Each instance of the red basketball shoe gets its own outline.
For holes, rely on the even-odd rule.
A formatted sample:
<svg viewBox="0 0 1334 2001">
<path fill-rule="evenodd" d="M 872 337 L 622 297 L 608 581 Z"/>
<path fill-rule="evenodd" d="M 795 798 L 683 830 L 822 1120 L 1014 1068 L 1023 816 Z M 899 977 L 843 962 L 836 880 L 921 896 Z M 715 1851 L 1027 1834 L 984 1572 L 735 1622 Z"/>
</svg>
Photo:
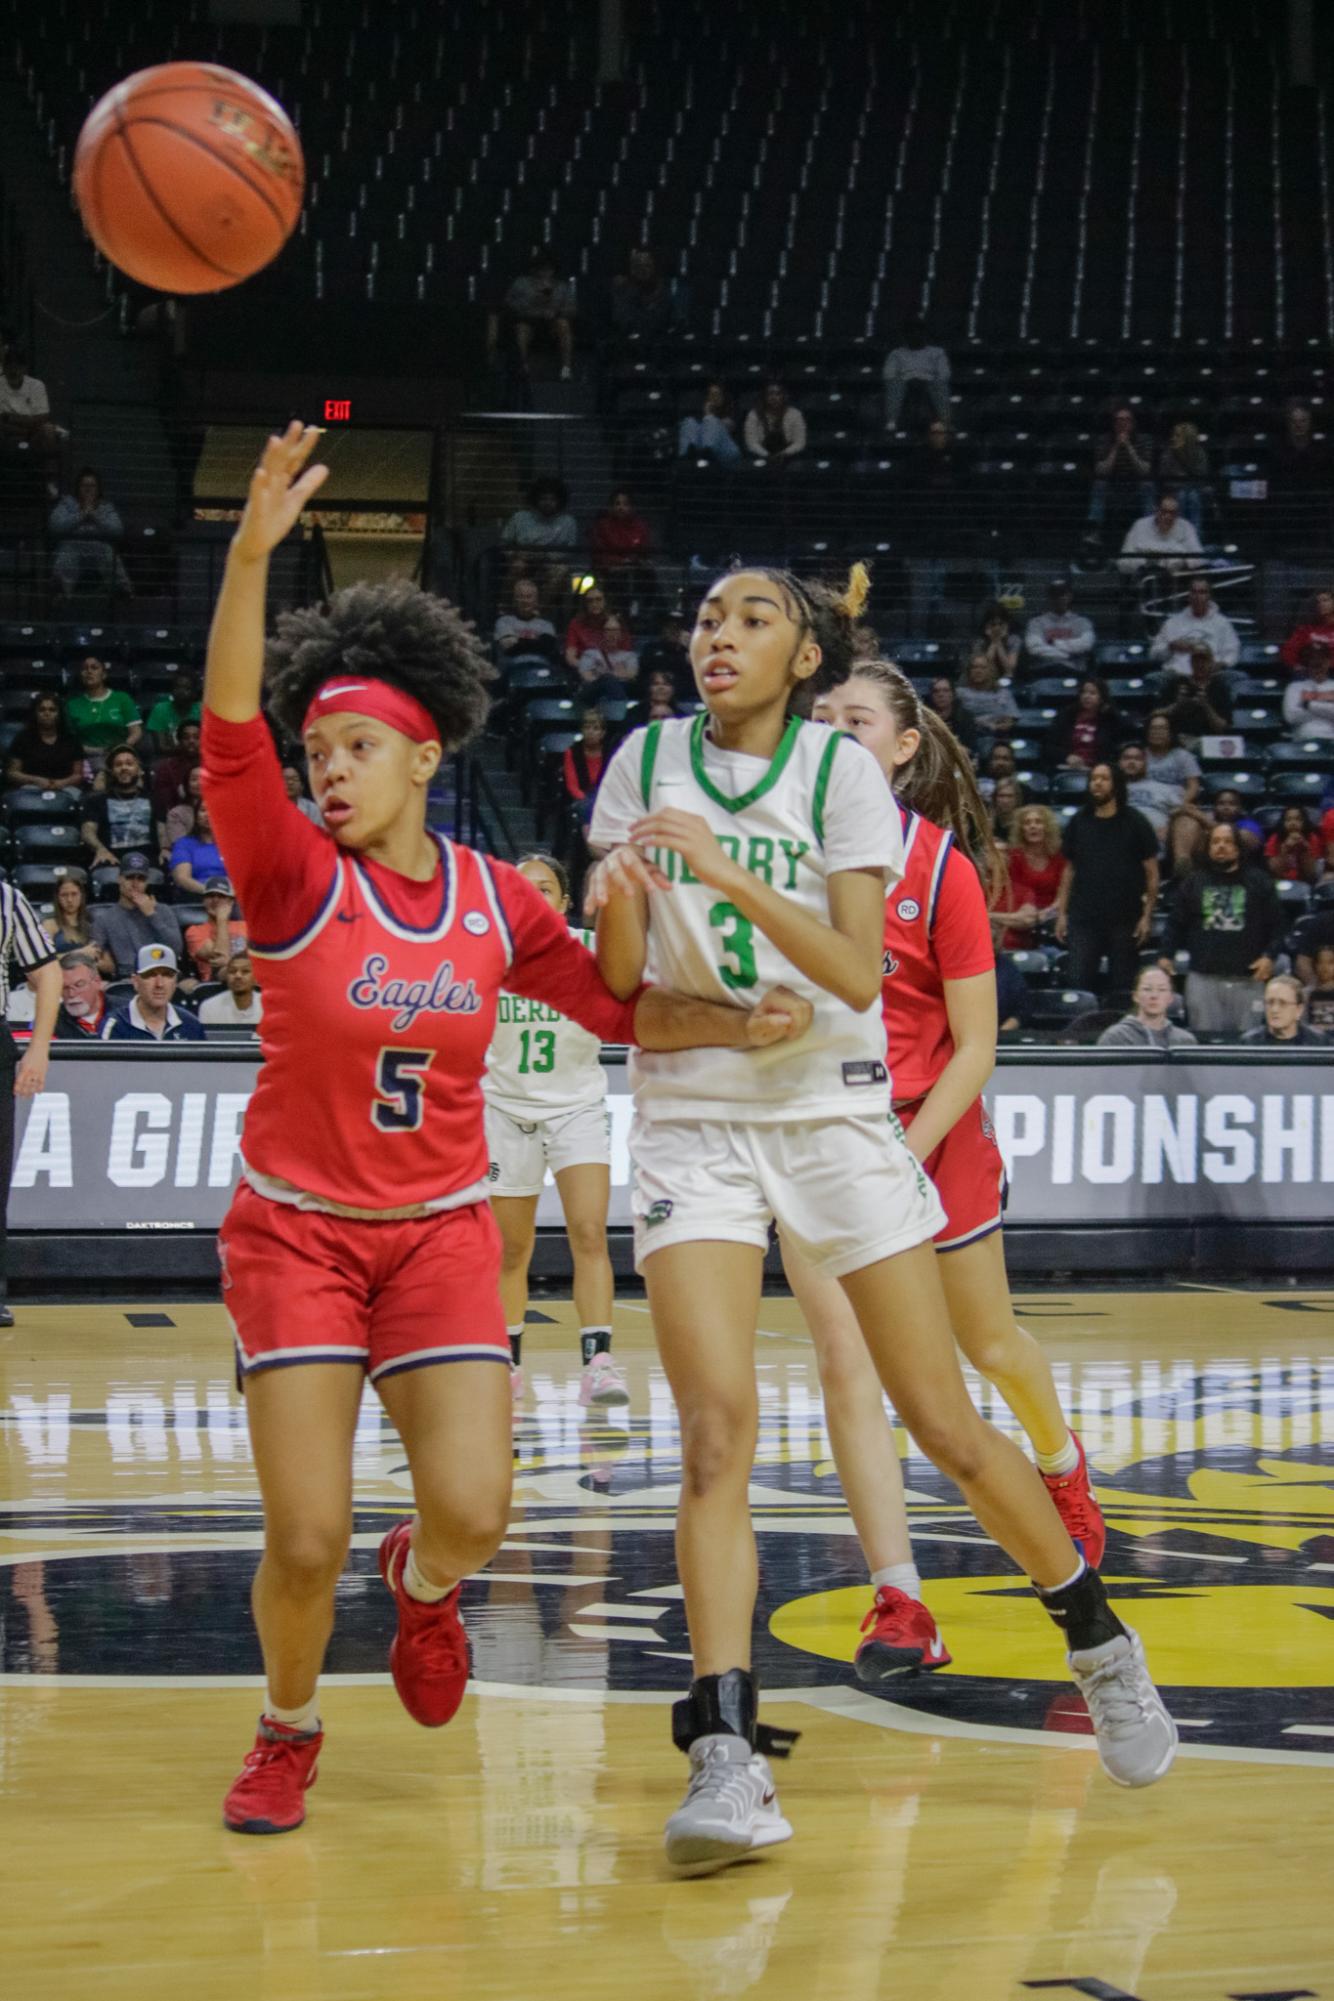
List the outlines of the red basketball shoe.
<svg viewBox="0 0 1334 2001">
<path fill-rule="evenodd" d="M 305 1819 L 304 1794 L 315 1783 L 317 1761 L 323 1742 L 323 1731 L 301 1732 L 262 1716 L 254 1747 L 245 1759 L 242 1770 L 224 1801 L 224 1824 L 232 1831 L 260 1835 L 277 1834 L 299 1828 Z"/>
<path fill-rule="evenodd" d="M 854 1661 L 855 1672 L 861 1682 L 872 1687 L 901 1674 L 939 1669 L 952 1661 L 927 1606 L 894 1587 L 879 1587 L 874 1602 L 860 1629 L 867 1636 L 858 1647 Z"/>
<path fill-rule="evenodd" d="M 398 1606 L 398 1628 L 390 1650 L 390 1667 L 399 1697 L 412 1718 L 427 1727 L 439 1727 L 450 1721 L 462 1701 L 470 1670 L 469 1648 L 459 1611 L 461 1585 L 455 1586 L 443 1600 L 429 1605 L 410 1597 L 403 1584 L 403 1572 L 410 1544 L 411 1522 L 401 1522 L 382 1541 L 379 1553 L 379 1569 Z"/>
<path fill-rule="evenodd" d="M 1084 1449 L 1078 1438 L 1072 1433 L 1078 1453 L 1078 1463 L 1070 1473 L 1062 1475 L 1041 1475 L 1068 1533 L 1091 1568 L 1099 1569 L 1104 1556 L 1107 1538 L 1106 1524 L 1091 1485 Z"/>
</svg>

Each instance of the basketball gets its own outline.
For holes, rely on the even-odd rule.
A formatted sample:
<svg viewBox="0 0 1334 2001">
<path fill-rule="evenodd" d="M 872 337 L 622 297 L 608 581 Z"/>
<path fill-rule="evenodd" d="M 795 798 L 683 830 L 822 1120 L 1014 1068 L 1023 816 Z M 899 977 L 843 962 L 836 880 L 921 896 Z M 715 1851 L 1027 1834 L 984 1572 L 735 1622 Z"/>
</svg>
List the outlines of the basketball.
<svg viewBox="0 0 1334 2001">
<path fill-rule="evenodd" d="M 304 188 L 304 160 L 295 128 L 278 102 L 252 81 L 221 65 L 174 61 L 138 72 L 114 87 L 96 104 L 83 125 L 75 153 L 73 187 L 82 218 L 97 248 L 127 276 L 165 293 L 193 294 L 224 290 L 255 274 L 276 258 L 298 221 Z"/>
</svg>

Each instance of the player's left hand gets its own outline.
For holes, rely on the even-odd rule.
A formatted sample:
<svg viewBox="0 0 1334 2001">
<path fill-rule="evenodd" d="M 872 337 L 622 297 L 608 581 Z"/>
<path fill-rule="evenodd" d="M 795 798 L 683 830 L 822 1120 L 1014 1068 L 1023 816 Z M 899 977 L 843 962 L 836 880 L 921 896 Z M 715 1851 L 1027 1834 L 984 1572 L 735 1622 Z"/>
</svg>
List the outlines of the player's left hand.
<svg viewBox="0 0 1334 2001">
<path fill-rule="evenodd" d="M 778 985 L 768 990 L 747 1016 L 747 1039 L 751 1047 L 766 1047 L 785 1040 L 795 1040 L 806 1033 L 814 1016 L 811 1002 L 784 986 Z"/>
<path fill-rule="evenodd" d="M 631 827 L 631 840 L 641 847 L 666 849 L 680 855 L 699 882 L 711 887 L 724 887 L 736 866 L 722 848 L 705 819 L 699 814 L 668 808 L 657 811 Z"/>
<path fill-rule="evenodd" d="M 46 1085 L 49 1059 L 48 1052 L 29 1049 L 18 1066 L 14 1081 L 13 1092 L 16 1097 L 33 1097 L 41 1093 Z"/>
</svg>

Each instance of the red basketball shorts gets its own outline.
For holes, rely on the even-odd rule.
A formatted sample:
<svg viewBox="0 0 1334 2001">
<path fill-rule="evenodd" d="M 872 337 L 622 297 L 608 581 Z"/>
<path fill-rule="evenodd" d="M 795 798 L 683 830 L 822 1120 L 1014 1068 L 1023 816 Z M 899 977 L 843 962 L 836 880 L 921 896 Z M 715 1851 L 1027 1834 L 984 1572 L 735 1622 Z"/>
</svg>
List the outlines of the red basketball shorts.
<svg viewBox="0 0 1334 2001">
<path fill-rule="evenodd" d="M 272 1368 L 314 1363 L 349 1363 L 365 1369 L 374 1383 L 410 1369 L 463 1360 L 511 1361 L 499 1295 L 500 1237 L 486 1202 L 406 1221 L 376 1222 L 346 1219 L 269 1200 L 241 1182 L 219 1235 L 223 1298 L 234 1328 L 241 1378 Z"/>
<path fill-rule="evenodd" d="M 1008 1188 L 1004 1163 L 984 1101 L 980 1097 L 965 1113 L 923 1164 L 934 1184 L 946 1216 L 946 1224 L 933 1240 L 939 1252 L 958 1250 L 1001 1228 Z M 894 1107 L 897 1116 L 906 1131 L 920 1108 L 919 1103 Z"/>
</svg>

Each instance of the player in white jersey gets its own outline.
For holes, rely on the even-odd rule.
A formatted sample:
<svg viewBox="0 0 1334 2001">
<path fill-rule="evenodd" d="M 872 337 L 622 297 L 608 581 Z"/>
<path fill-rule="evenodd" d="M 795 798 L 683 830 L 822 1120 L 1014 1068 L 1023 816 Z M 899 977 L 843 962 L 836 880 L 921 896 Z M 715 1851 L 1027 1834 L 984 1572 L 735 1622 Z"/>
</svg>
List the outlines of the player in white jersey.
<svg viewBox="0 0 1334 2001">
<path fill-rule="evenodd" d="M 843 1285 L 888 1393 L 920 1448 L 961 1488 L 981 1524 L 1032 1578 L 1044 1605 L 1080 1655 L 1125 1637 L 1099 1579 L 1078 1554 L 1033 1466 L 975 1410 L 963 1381 L 931 1243 L 944 1213 L 891 1115 L 880 996 L 886 885 L 902 872 L 902 821 L 873 759 L 857 743 L 792 716 L 849 671 L 858 590 L 841 597 L 772 569 L 745 569 L 717 579 L 698 614 L 690 655 L 708 718 L 633 733 L 602 780 L 590 838 L 605 855 L 589 886 L 604 977 L 627 994 L 650 967 L 688 992 L 737 1003 L 774 974 L 817 1004 L 812 1026 L 782 1061 L 636 1060 L 636 1251 L 681 1425 L 683 1466 L 676 1543 L 696 1675 L 688 1697 L 674 1709 L 674 1740 L 690 1754 L 687 1799 L 667 1823 L 667 1859 L 683 1871 L 709 1870 L 788 1837 L 762 1750 L 784 1748 L 759 1726 L 749 1648 L 758 1569 L 747 1497 L 759 1422 L 753 1355 L 768 1228 L 774 1220 L 809 1263 Z M 1135 1783 L 1146 1783 L 1170 1764 L 1169 1724 L 1160 1710 L 1142 1715 Z"/>
<path fill-rule="evenodd" d="M 626 1383 L 610 1356 L 614 1283 L 606 1237 L 610 1190 L 610 1127 L 600 1041 L 572 1020 L 531 999 L 502 993 L 483 1083 L 490 1164 L 490 1201 L 502 1238 L 501 1298 L 512 1352 L 511 1390 L 516 1405 L 523 1393 L 522 1342 L 539 1196 L 549 1168 L 560 1196 L 573 1263 L 573 1289 L 581 1336 L 580 1402 L 600 1406 L 627 1404 Z M 520 862 L 519 871 L 560 915 L 570 910 L 568 879 L 560 863 L 548 855 L 531 855 Z M 581 942 L 592 947 L 592 934 L 580 932 Z"/>
</svg>

